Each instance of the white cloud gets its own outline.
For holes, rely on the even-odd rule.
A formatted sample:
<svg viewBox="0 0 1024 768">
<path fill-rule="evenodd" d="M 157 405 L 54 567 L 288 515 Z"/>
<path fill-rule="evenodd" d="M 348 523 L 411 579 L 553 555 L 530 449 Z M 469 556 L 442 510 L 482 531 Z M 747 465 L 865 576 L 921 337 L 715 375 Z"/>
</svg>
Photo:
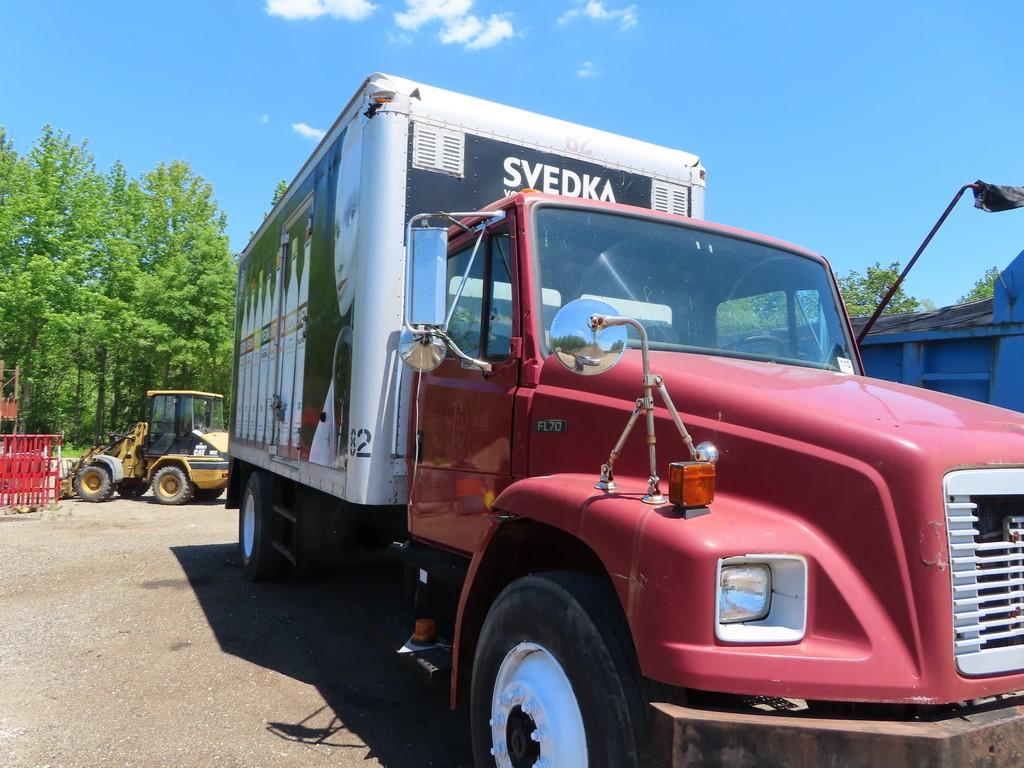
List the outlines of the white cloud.
<svg viewBox="0 0 1024 768">
<path fill-rule="evenodd" d="M 490 48 L 516 35 L 513 25 L 507 14 L 492 14 L 485 19 L 470 13 L 474 0 L 406 0 L 406 11 L 394 14 L 396 26 L 407 32 L 413 32 L 430 23 L 440 23 L 441 29 L 437 38 L 444 44 L 458 44 L 470 50 Z M 405 42 L 409 39 L 405 33 L 401 33 L 395 40 Z"/>
<path fill-rule="evenodd" d="M 266 113 L 262 113 L 259 118 L 259 122 L 261 125 L 265 125 L 269 123 L 271 117 Z"/>
<path fill-rule="evenodd" d="M 558 23 L 563 26 L 578 17 L 583 17 L 600 22 L 609 21 L 613 22 L 617 21 L 621 29 L 627 29 L 636 25 L 638 18 L 635 5 L 631 5 L 618 9 L 607 8 L 602 0 L 577 0 L 577 7 L 570 9 L 558 19 Z"/>
<path fill-rule="evenodd" d="M 492 13 L 484 23 L 481 32 L 466 43 L 466 47 L 473 50 L 489 48 L 515 36 L 514 28 L 506 16 Z"/>
<path fill-rule="evenodd" d="M 473 4 L 473 0 L 406 0 L 407 11 L 394 14 L 396 24 L 403 29 L 414 31 L 430 21 L 439 20 L 448 24 L 457 20 L 467 15 Z"/>
<path fill-rule="evenodd" d="M 478 17 L 471 15 L 455 19 L 443 28 L 439 36 L 443 44 L 467 44 L 473 39 L 480 34 L 483 24 Z"/>
<path fill-rule="evenodd" d="M 576 76 L 581 79 L 585 79 L 595 77 L 600 73 L 595 67 L 592 61 L 587 60 L 581 63 L 577 69 Z"/>
<path fill-rule="evenodd" d="M 304 138 L 317 140 L 318 141 L 323 138 L 326 132 L 324 130 L 315 128 L 301 122 L 291 124 L 292 129 L 298 134 Z"/>
<path fill-rule="evenodd" d="M 350 21 L 360 21 L 368 17 L 378 7 L 367 0 L 266 0 L 265 10 L 269 15 L 278 16 L 289 20 L 312 19 L 325 15 Z"/>
</svg>

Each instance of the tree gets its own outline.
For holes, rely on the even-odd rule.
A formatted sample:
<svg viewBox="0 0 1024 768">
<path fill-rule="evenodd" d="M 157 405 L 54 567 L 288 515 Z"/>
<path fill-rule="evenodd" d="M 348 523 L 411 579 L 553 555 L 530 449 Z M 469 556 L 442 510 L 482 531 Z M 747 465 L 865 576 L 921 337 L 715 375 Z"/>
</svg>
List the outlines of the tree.
<svg viewBox="0 0 1024 768">
<path fill-rule="evenodd" d="M 994 266 L 985 271 L 984 276 L 975 282 L 970 291 L 959 299 L 959 303 L 965 303 L 994 297 L 995 285 L 1001 274 L 1001 270 Z"/>
<path fill-rule="evenodd" d="M 181 160 L 161 165 L 136 180 L 118 162 L 106 173 L 99 172 L 87 145 L 47 126 L 27 153 L 20 156 L 0 128 L 0 358 L 22 364 L 22 427 L 29 432 L 64 432 L 66 441 L 78 444 L 95 440 L 108 429 L 122 429 L 143 417 L 144 391 L 159 386 L 205 389 L 229 394 L 236 264 L 228 249 L 224 215 L 217 205 L 211 187 Z"/>
<path fill-rule="evenodd" d="M 851 316 L 867 316 L 873 313 L 891 287 L 896 281 L 901 271 L 901 263 L 895 260 L 886 269 L 878 262 L 867 268 L 866 276 L 852 270 L 845 275 L 838 278 L 841 292 L 848 311 Z M 883 313 L 890 314 L 917 311 L 922 303 L 916 298 L 907 294 L 901 286 Z"/>
<path fill-rule="evenodd" d="M 276 185 L 270 206 L 275 206 L 282 199 L 288 188 L 288 184 L 285 179 L 280 179 Z"/>
</svg>

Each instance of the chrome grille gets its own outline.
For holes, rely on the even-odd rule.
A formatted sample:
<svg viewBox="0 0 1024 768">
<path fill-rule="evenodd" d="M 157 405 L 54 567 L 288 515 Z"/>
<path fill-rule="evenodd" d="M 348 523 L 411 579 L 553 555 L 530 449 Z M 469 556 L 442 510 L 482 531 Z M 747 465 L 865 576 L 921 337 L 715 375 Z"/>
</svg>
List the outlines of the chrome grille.
<svg viewBox="0 0 1024 768">
<path fill-rule="evenodd" d="M 954 653 L 959 671 L 968 675 L 988 675 L 1024 669 L 1024 469 L 983 469 L 952 472 L 945 479 L 945 509 L 950 551 L 953 607 Z"/>
</svg>

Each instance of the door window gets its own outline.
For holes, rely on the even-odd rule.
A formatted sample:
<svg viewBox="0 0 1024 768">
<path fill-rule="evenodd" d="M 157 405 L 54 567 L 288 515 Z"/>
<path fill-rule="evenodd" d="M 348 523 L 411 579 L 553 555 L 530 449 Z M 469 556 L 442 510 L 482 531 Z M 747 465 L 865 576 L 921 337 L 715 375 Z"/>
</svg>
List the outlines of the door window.
<svg viewBox="0 0 1024 768">
<path fill-rule="evenodd" d="M 149 453 L 163 455 L 171 448 L 175 435 L 175 415 L 176 397 L 172 395 L 158 395 L 153 398 L 152 411 L 149 432 Z"/>
<path fill-rule="evenodd" d="M 478 252 L 451 317 L 448 329 L 449 335 L 458 347 L 468 355 L 475 357 L 479 354 L 483 301 L 484 276 L 486 259 Z M 449 257 L 447 265 L 447 274 L 448 296 L 446 306 L 450 310 L 457 295 L 473 250 L 473 244 Z"/>
<path fill-rule="evenodd" d="M 461 350 L 472 357 L 485 357 L 491 359 L 503 359 L 508 356 L 511 344 L 513 313 L 510 240 L 508 234 L 496 234 L 482 243 L 471 268 L 449 324 L 449 335 Z M 472 244 L 449 257 L 447 271 L 448 296 L 447 305 L 450 309 L 461 284 L 473 249 Z"/>
<path fill-rule="evenodd" d="M 485 357 L 493 359 L 505 359 L 510 351 L 512 332 L 513 304 L 512 297 L 510 239 L 506 233 L 492 237 L 490 252 L 490 296 L 488 314 L 487 341 L 485 351 Z"/>
</svg>

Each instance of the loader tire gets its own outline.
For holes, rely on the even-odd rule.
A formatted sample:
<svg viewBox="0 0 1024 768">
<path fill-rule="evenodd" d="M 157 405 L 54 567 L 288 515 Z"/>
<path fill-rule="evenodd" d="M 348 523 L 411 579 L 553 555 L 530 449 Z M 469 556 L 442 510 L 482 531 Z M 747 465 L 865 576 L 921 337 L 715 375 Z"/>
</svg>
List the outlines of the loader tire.
<svg viewBox="0 0 1024 768">
<path fill-rule="evenodd" d="M 103 464 L 91 464 L 79 469 L 75 476 L 73 483 L 74 492 L 77 497 L 88 502 L 101 502 L 110 499 L 114 490 L 111 475 Z"/>
<path fill-rule="evenodd" d="M 183 505 L 188 503 L 193 497 L 195 489 L 185 472 L 179 466 L 171 465 L 159 469 L 154 476 L 152 483 L 153 495 L 159 503 L 169 505 Z"/>
</svg>

